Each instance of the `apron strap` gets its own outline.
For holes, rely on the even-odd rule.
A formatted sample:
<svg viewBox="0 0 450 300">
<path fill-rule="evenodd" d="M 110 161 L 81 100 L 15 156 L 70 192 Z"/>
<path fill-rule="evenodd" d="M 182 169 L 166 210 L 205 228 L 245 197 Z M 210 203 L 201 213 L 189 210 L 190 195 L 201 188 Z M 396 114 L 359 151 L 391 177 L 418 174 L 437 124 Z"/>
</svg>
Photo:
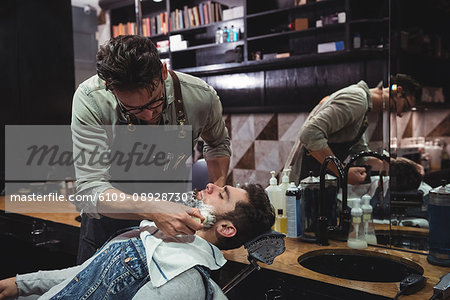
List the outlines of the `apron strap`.
<svg viewBox="0 0 450 300">
<path fill-rule="evenodd" d="M 174 93 L 175 97 L 175 102 L 176 114 L 177 124 L 180 125 L 184 125 L 186 121 L 186 115 L 183 102 L 180 83 L 179 79 L 175 72 L 171 70 L 168 70 L 173 80 Z"/>
</svg>

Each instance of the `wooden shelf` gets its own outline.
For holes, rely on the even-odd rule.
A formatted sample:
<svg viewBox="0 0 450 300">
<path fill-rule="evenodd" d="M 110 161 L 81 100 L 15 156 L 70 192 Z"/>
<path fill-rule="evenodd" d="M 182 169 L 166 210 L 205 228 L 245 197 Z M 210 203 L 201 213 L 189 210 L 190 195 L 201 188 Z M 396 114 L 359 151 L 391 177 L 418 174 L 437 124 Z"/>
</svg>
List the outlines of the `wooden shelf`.
<svg viewBox="0 0 450 300">
<path fill-rule="evenodd" d="M 387 57 L 388 53 L 388 49 L 358 49 L 360 50 L 340 51 L 325 53 L 292 56 L 287 58 L 253 61 L 248 61 L 240 63 L 233 63 L 217 64 L 188 68 L 175 69 L 178 71 L 197 76 L 208 75 L 215 75 L 239 72 L 243 72 L 274 69 L 285 68 L 290 68 L 294 67 L 345 61 L 357 59 L 374 59 L 382 57 Z"/>
<path fill-rule="evenodd" d="M 321 27 L 308 28 L 308 29 L 296 31 L 288 31 L 284 32 L 274 33 L 258 36 L 249 37 L 248 36 L 247 41 L 251 41 L 276 37 L 283 36 L 293 35 L 308 34 L 308 33 L 324 31 L 336 29 L 340 28 L 345 26 L 345 23 L 337 23 L 339 24 L 334 24 L 328 25 Z"/>
<path fill-rule="evenodd" d="M 285 8 L 271 10 L 247 15 L 247 19 L 274 14 L 292 11 L 300 9 L 308 8 L 326 3 L 329 3 L 341 1 L 342 0 L 323 0 L 325 1 L 320 1 L 306 4 L 298 6 L 296 6 Z"/>
<path fill-rule="evenodd" d="M 368 18 L 364 19 L 359 19 L 351 20 L 347 23 L 351 24 L 355 24 L 370 23 L 380 23 L 389 22 L 389 18 L 387 17 L 383 18 L 371 19 Z"/>
<path fill-rule="evenodd" d="M 244 41 L 240 40 L 242 41 L 224 43 L 218 44 L 214 43 L 210 44 L 206 44 L 189 47 L 185 49 L 175 50 L 170 51 L 173 53 L 197 50 L 202 49 L 216 47 L 222 47 L 225 45 L 243 45 L 244 43 Z"/>
</svg>

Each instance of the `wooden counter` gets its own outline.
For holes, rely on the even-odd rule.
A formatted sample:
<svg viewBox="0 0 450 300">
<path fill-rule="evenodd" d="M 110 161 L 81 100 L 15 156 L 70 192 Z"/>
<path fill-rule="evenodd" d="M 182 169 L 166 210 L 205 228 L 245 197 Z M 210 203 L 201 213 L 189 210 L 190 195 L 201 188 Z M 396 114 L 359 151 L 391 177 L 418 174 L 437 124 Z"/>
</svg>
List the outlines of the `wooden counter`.
<svg viewBox="0 0 450 300">
<path fill-rule="evenodd" d="M 62 209 L 68 212 L 62 213 L 21 213 L 19 214 L 24 215 L 53 222 L 60 223 L 77 227 L 80 227 L 80 222 L 76 221 L 76 217 L 80 215 L 80 214 L 76 209 L 74 205 L 69 202 L 55 202 L 53 205 L 61 206 Z M 0 210 L 4 211 L 9 212 L 5 210 L 5 196 L 0 196 Z"/>
<path fill-rule="evenodd" d="M 300 242 L 298 239 L 286 238 L 286 252 L 276 258 L 272 265 L 259 264 L 263 268 L 301 277 L 331 284 L 338 286 L 345 287 L 369 293 L 393 298 L 397 293 L 399 289 L 399 283 L 376 283 L 342 279 L 318 273 L 302 267 L 297 261 L 298 257 L 310 251 L 331 248 L 347 248 L 345 243 L 330 240 L 330 246 L 320 246 L 313 244 Z M 417 263 L 424 268 L 424 276 L 428 278 L 426 287 L 415 295 L 403 296 L 399 299 L 421 300 L 430 298 L 432 294 L 432 288 L 439 280 L 442 275 L 450 272 L 450 268 L 434 266 L 428 263 L 426 259 L 426 255 L 376 247 L 369 247 L 365 251 L 373 251 L 405 258 Z M 73 212 L 47 214 L 49 213 L 23 213 L 23 215 L 73 226 L 79 227 L 81 224 L 74 219 L 80 214 L 73 208 Z M 238 249 L 225 251 L 224 254 L 228 260 L 246 264 L 248 264 L 247 255 L 247 251 L 242 247 Z M 0 197 L 0 210 L 5 210 L 5 202 L 4 197 Z M 67 205 L 72 205 L 68 202 Z"/>
<path fill-rule="evenodd" d="M 310 251 L 322 249 L 344 248 L 348 249 L 345 243 L 341 242 L 331 241 L 329 246 L 319 246 L 315 244 L 299 242 L 300 239 L 286 238 L 286 252 L 276 258 L 272 265 L 267 265 L 260 263 L 261 267 L 267 269 L 285 273 L 330 284 L 362 291 L 364 292 L 393 298 L 399 290 L 399 282 L 389 283 L 376 283 L 342 279 L 318 273 L 305 268 L 297 262 L 298 257 Z M 375 247 L 369 247 L 364 251 L 373 251 L 381 253 L 393 255 L 411 260 L 424 268 L 424 276 L 428 278 L 426 286 L 423 290 L 413 295 L 407 296 L 401 296 L 400 299 L 417 300 L 429 299 L 432 295 L 433 286 L 437 283 L 442 275 L 450 272 L 450 268 L 440 267 L 429 264 L 426 259 L 426 255 Z M 242 247 L 238 249 L 223 251 L 226 259 L 246 264 L 248 264 L 247 255 L 247 251 Z"/>
</svg>

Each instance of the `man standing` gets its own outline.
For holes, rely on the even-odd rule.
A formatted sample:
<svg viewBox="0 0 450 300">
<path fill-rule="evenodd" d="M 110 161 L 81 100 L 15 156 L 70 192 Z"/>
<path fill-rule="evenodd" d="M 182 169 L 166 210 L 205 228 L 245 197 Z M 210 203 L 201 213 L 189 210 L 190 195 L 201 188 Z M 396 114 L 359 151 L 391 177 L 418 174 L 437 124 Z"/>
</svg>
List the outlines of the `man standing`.
<svg viewBox="0 0 450 300">
<path fill-rule="evenodd" d="M 369 150 L 364 132 L 367 127 L 367 113 L 372 110 L 378 112 L 389 110 L 396 113 L 399 117 L 414 106 L 416 98 L 421 89 L 419 84 L 412 77 L 402 74 L 391 76 L 391 82 L 393 89 L 379 87 L 369 89 L 368 85 L 363 81 L 337 91 L 323 99 L 311 112 L 302 127 L 299 139 L 302 145 L 298 158 L 291 172 L 291 180 L 298 181 L 308 176 L 311 170 L 314 176 L 319 176 L 320 167 L 326 157 L 333 155 L 344 161 L 348 155 L 352 155 L 362 151 Z M 351 167 L 348 174 L 349 184 L 360 184 L 365 180 L 366 174 L 364 167 Z M 377 167 L 379 160 L 370 157 L 366 163 Z M 336 174 L 337 171 L 333 164 L 329 164 L 329 168 Z"/>
<path fill-rule="evenodd" d="M 104 152 L 109 152 L 117 138 L 113 133 L 100 130 L 84 131 L 82 126 L 94 126 L 126 124 L 131 128 L 136 125 L 192 125 L 193 144 L 200 137 L 205 141 L 204 153 L 207 163 L 210 180 L 220 186 L 224 185 L 228 170 L 231 152 L 229 135 L 222 119 L 222 107 L 216 91 L 202 80 L 189 75 L 171 71 L 160 60 L 156 47 L 148 38 L 137 36 L 120 36 L 110 40 L 107 44 L 101 47 L 97 55 L 97 74 L 80 84 L 74 96 L 72 114 L 72 133 L 74 158 L 84 151 L 93 151 L 96 146 Z M 199 215 L 198 211 L 167 202 L 147 203 L 145 208 L 136 206 L 144 204 L 132 201 L 130 195 L 133 191 L 123 191 L 110 183 L 110 166 L 98 164 L 75 164 L 77 183 L 77 193 L 92 196 L 91 200 L 75 203 L 83 212 L 78 260 L 79 264 L 89 257 L 105 242 L 108 237 L 119 229 L 135 225 L 142 219 L 152 219 L 167 236 L 179 234 L 192 234 L 202 226 L 193 222 L 189 215 Z M 112 199 L 122 199 L 125 201 L 98 201 L 105 196 Z"/>
</svg>

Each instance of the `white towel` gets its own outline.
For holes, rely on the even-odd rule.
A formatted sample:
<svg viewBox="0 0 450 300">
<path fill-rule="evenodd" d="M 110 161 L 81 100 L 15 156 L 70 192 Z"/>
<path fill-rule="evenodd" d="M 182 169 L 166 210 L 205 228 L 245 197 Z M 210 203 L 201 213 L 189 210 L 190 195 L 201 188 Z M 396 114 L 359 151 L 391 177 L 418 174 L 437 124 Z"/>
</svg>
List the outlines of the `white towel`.
<svg viewBox="0 0 450 300">
<path fill-rule="evenodd" d="M 154 287 L 159 287 L 183 272 L 197 265 L 202 265 L 212 270 L 216 270 L 222 267 L 226 262 L 220 249 L 203 239 L 197 236 L 180 236 L 175 239 L 166 237 L 156 226 L 154 223 L 144 219 L 140 224 L 140 236 L 143 242 L 145 248 L 150 277 L 150 281 Z"/>
</svg>

